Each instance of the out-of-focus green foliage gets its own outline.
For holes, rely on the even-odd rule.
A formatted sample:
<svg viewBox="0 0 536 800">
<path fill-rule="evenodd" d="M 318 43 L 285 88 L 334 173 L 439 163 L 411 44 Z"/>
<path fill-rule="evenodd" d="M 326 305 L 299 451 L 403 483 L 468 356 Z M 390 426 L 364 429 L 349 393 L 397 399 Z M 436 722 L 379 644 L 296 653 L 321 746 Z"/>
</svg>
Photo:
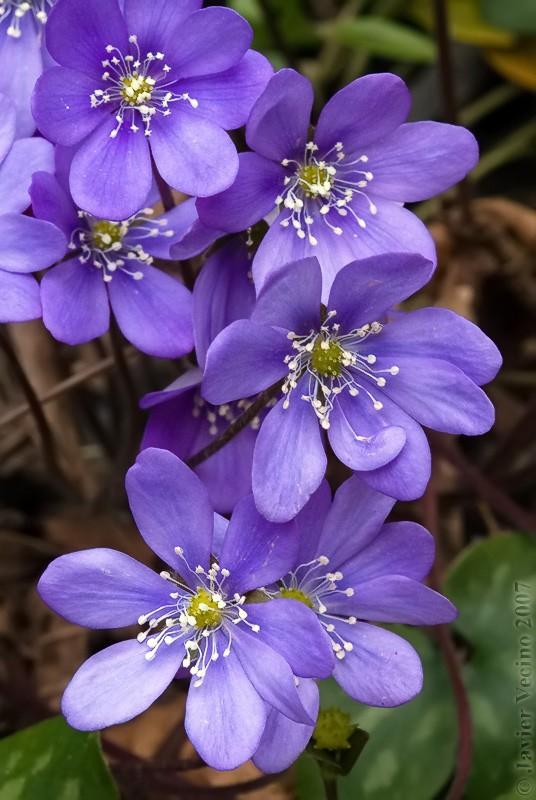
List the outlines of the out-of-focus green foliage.
<svg viewBox="0 0 536 800">
<path fill-rule="evenodd" d="M 339 800 L 406 800 L 431 800 L 447 781 L 454 765 L 456 734 L 454 706 L 449 680 L 437 649 L 431 639 L 420 631 L 408 628 L 395 627 L 396 632 L 408 639 L 419 652 L 424 665 L 425 683 L 422 694 L 409 704 L 393 709 L 370 708 L 354 702 L 331 680 L 321 684 L 321 707 L 340 707 L 350 714 L 352 719 L 370 734 L 370 739 L 355 767 L 348 777 L 339 779 Z M 297 765 L 299 800 L 320 800 L 323 796 L 320 775 L 313 758 L 306 753 Z"/>
<path fill-rule="evenodd" d="M 480 13 L 477 0 L 448 0 L 449 25 L 452 36 L 457 40 L 464 43 L 484 47 L 509 47 L 514 44 L 515 38 L 511 32 L 503 30 L 499 27 L 490 24 L 483 19 Z M 434 29 L 434 12 L 433 3 L 428 0 L 410 0 L 407 7 L 409 15 L 430 32 Z"/>
<path fill-rule="evenodd" d="M 74 730 L 59 716 L 33 726 L 0 741 L 0 800 L 117 800 L 118 792 L 102 756 L 98 735 L 82 733 Z"/>
<path fill-rule="evenodd" d="M 534 610 L 536 606 L 536 540 L 519 534 L 498 535 L 470 546 L 453 565 L 444 587 L 446 593 L 459 608 L 460 614 L 453 627 L 469 642 L 470 656 L 464 671 L 464 679 L 470 698 L 474 732 L 473 770 L 466 795 L 467 800 L 489 800 L 500 797 L 536 797 L 536 779 L 534 759 L 536 751 L 536 694 Z M 532 783 L 532 793 L 515 791 L 519 781 L 529 778 Z M 524 713 L 528 715 L 530 735 L 522 737 Z M 524 763 L 533 770 L 532 774 L 517 767 L 517 763 Z M 523 760 L 521 752 L 532 753 L 532 762 Z"/>
<path fill-rule="evenodd" d="M 436 56 L 436 47 L 434 41 L 427 35 L 398 22 L 385 18 L 373 16 L 364 16 L 348 21 L 343 21 L 334 25 L 327 25 L 322 29 L 323 35 L 342 44 L 357 48 L 371 55 L 412 63 L 433 62 Z"/>
<path fill-rule="evenodd" d="M 491 24 L 524 34 L 532 33 L 536 33 L 536 3 L 532 0 L 489 0 L 479 0 L 482 16 Z"/>
</svg>

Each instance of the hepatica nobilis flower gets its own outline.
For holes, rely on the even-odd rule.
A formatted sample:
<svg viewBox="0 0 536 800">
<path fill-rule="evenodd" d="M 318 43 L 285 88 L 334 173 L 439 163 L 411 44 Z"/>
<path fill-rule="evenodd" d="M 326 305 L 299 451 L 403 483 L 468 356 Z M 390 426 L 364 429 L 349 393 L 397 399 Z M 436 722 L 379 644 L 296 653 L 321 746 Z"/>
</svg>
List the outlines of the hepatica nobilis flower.
<svg viewBox="0 0 536 800">
<path fill-rule="evenodd" d="M 250 317 L 255 303 L 255 293 L 250 274 L 251 265 L 247 245 L 236 235 L 207 259 L 196 281 L 193 293 L 194 334 L 196 355 L 199 368 L 191 368 L 164 390 L 150 393 L 143 398 L 141 406 L 150 412 L 141 447 L 158 447 L 172 451 L 181 459 L 186 460 L 212 442 L 225 431 L 227 427 L 247 409 L 252 402 L 247 398 L 215 406 L 201 398 L 200 387 L 207 350 L 216 335 L 234 320 Z M 251 471 L 254 445 L 265 410 L 225 446 L 194 469 L 206 486 L 215 511 L 229 514 L 240 499 L 251 492 Z"/>
<path fill-rule="evenodd" d="M 174 358 L 189 352 L 193 345 L 191 294 L 178 280 L 153 266 L 153 257 L 170 259 L 169 250 L 174 237 L 180 237 L 184 214 L 180 206 L 158 217 L 149 207 L 120 222 L 95 217 L 77 208 L 71 198 L 62 167 L 57 176 L 40 171 L 34 174 L 30 191 L 34 215 L 55 224 L 67 237 L 66 253 L 72 252 L 72 256 L 45 273 L 41 283 L 41 297 L 44 324 L 56 339 L 71 345 L 83 343 L 102 335 L 108 330 L 110 322 L 110 304 L 118 324 L 126 338 L 140 350 L 154 356 Z M 65 158 L 58 156 L 57 162 L 65 162 Z"/>
<path fill-rule="evenodd" d="M 9 96 L 16 106 L 17 114 L 17 135 L 22 136 L 29 136 L 35 131 L 35 124 L 31 111 L 31 96 L 37 79 L 43 71 L 43 51 L 42 42 L 44 25 L 55 0 L 0 0 L 0 92 Z"/>
<path fill-rule="evenodd" d="M 0 95 L 2 114 L 0 118 L 0 322 L 23 322 L 41 317 L 41 307 L 38 284 L 32 273 L 49 266 L 63 256 L 66 243 L 63 233 L 47 221 L 38 220 L 22 214 L 30 206 L 29 188 L 33 171 L 53 168 L 54 154 L 52 145 L 39 137 L 15 139 L 16 123 L 16 110 L 13 103 L 4 95 Z"/>
<path fill-rule="evenodd" d="M 359 473 L 370 486 L 398 499 L 414 499 L 422 494 L 430 475 L 430 451 L 422 425 L 441 431 L 474 435 L 488 431 L 494 420 L 494 408 L 480 386 L 493 379 L 500 365 L 500 356 L 494 344 L 473 324 L 445 309 L 427 308 L 407 313 L 393 312 L 391 308 L 421 288 L 429 279 L 434 265 L 418 255 L 401 253 L 376 256 L 346 265 L 336 276 L 325 309 L 321 308 L 322 274 L 316 258 L 304 259 L 282 268 L 262 289 L 250 320 L 236 321 L 218 335 L 208 350 L 202 393 L 210 403 L 222 403 L 254 394 L 280 382 L 282 397 L 264 420 L 255 445 L 252 477 L 253 493 L 259 510 L 270 520 L 288 520 L 300 511 L 322 480 L 326 466 L 323 435 L 327 434 L 331 447 L 340 460 Z"/>
<path fill-rule="evenodd" d="M 339 488 L 332 502 L 328 485 L 324 482 L 296 520 L 301 536 L 300 548 L 293 568 L 277 585 L 266 590 L 270 596 L 297 599 L 315 611 L 320 625 L 329 639 L 336 657 L 333 676 L 349 695 L 360 702 L 375 706 L 396 706 L 413 698 L 422 688 L 422 668 L 418 654 L 404 639 L 392 632 L 369 623 L 399 623 L 413 625 L 433 625 L 450 622 L 456 617 L 456 608 L 444 597 L 422 583 L 431 568 L 434 556 L 434 541 L 430 533 L 418 524 L 410 522 L 384 523 L 394 504 L 394 500 L 371 489 L 354 476 Z"/>
<path fill-rule="evenodd" d="M 410 93 L 403 81 L 393 74 L 373 74 L 357 79 L 336 94 L 323 109 L 313 134 L 309 131 L 313 94 L 311 83 L 293 70 L 284 69 L 274 75 L 254 107 L 246 127 L 246 141 L 253 152 L 241 153 L 238 176 L 231 188 L 216 196 L 197 201 L 202 222 L 231 232 L 242 230 L 268 215 L 272 224 L 255 257 L 252 274 L 258 291 L 275 269 L 305 256 L 317 256 L 324 277 L 323 298 L 325 302 L 337 271 L 351 261 L 384 252 L 417 252 L 435 262 L 435 247 L 425 225 L 402 204 L 433 196 L 460 180 L 475 164 L 479 153 L 472 133 L 461 127 L 432 122 L 404 123 L 410 107 Z"/>
<path fill-rule="evenodd" d="M 37 83 L 33 101 L 34 117 L 41 132 L 57 144 L 79 146 L 71 167 L 71 191 L 77 204 L 93 214 L 119 220 L 130 216 L 146 204 L 151 185 L 151 156 L 163 180 L 188 195 L 205 196 L 223 190 L 232 183 L 238 168 L 237 152 L 226 130 L 243 126 L 254 103 L 272 73 L 266 58 L 248 48 L 253 34 L 248 23 L 233 10 L 217 7 L 202 9 L 202 0 L 125 0 L 123 12 L 116 0 L 58 0 L 47 23 L 46 40 L 51 54 L 60 66 L 47 70 Z"/>
<path fill-rule="evenodd" d="M 309 685 L 300 691 L 295 679 L 326 677 L 333 669 L 333 657 L 310 609 L 290 598 L 250 603 L 252 591 L 280 579 L 295 561 L 299 540 L 294 524 L 270 524 L 257 513 L 251 496 L 240 502 L 228 524 L 222 517 L 215 517 L 204 485 L 176 456 L 163 450 L 147 449 L 128 473 L 126 484 L 132 513 L 145 541 L 168 566 L 159 575 L 123 553 L 103 548 L 58 557 L 46 570 L 37 587 L 45 602 L 71 622 L 97 629 L 139 624 L 138 636 L 110 646 L 84 663 L 69 683 L 62 698 L 62 711 L 73 728 L 95 730 L 131 719 L 149 707 L 171 683 L 179 669 L 188 670 L 192 678 L 188 694 L 185 725 L 189 738 L 206 762 L 218 769 L 230 769 L 254 756 L 260 747 L 262 761 L 269 760 L 269 748 L 263 740 L 265 730 L 277 725 L 304 726 L 311 732 L 316 699 Z M 214 540 L 215 527 L 224 533 Z"/>
</svg>

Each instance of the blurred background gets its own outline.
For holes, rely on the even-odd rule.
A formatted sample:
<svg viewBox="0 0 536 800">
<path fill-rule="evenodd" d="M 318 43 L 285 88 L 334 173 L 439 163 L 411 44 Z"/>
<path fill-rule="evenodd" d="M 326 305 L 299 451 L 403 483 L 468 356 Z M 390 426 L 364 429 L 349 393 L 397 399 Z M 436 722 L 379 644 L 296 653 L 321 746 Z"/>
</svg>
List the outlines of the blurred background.
<svg viewBox="0 0 536 800">
<path fill-rule="evenodd" d="M 412 209 L 428 224 L 437 244 L 440 262 L 433 281 L 411 304 L 449 307 L 480 325 L 502 350 L 505 366 L 488 391 L 498 411 L 494 431 L 474 440 L 435 434 L 431 437 L 434 460 L 433 480 L 422 502 L 396 505 L 394 518 L 419 520 L 437 536 L 438 557 L 431 583 L 440 588 L 460 607 L 460 617 L 450 630 L 401 630 L 420 652 L 425 666 L 425 689 L 419 698 L 401 709 L 369 709 L 350 701 L 329 681 L 322 686 L 322 707 L 340 709 L 371 736 L 357 760 L 340 765 L 339 794 L 343 800 L 504 800 L 536 797 L 535 679 L 536 525 L 536 103 L 536 1 L 530 0 L 228 0 L 227 4 L 245 16 L 255 29 L 255 44 L 278 68 L 289 65 L 305 73 L 315 84 L 318 110 L 338 88 L 366 72 L 393 71 L 407 82 L 413 94 L 412 118 L 459 122 L 473 130 L 481 146 L 481 161 L 466 183 Z M 135 353 L 117 334 L 75 349 L 60 346 L 38 322 L 13 326 L 1 333 L 0 425 L 0 735 L 20 734 L 0 742 L 0 796 L 2 800 L 81 800 L 246 797 L 256 800 L 315 799 L 323 796 L 314 746 L 287 775 L 266 778 L 249 765 L 224 775 L 201 765 L 181 728 L 186 687 L 179 682 L 142 717 L 104 733 L 102 751 L 95 736 L 71 732 L 55 714 L 64 685 L 87 655 L 116 640 L 113 633 L 89 632 L 66 623 L 46 609 L 34 591 L 37 578 L 51 558 L 71 550 L 99 546 L 115 547 L 150 563 L 150 556 L 130 519 L 123 488 L 124 473 L 136 455 L 145 419 L 137 401 L 147 391 L 163 388 L 176 377 L 180 365 Z M 34 769 L 49 742 L 54 741 L 53 758 Z M 334 467 L 330 474 L 334 488 L 345 476 Z M 31 782 L 17 780 L 30 770 Z"/>
</svg>

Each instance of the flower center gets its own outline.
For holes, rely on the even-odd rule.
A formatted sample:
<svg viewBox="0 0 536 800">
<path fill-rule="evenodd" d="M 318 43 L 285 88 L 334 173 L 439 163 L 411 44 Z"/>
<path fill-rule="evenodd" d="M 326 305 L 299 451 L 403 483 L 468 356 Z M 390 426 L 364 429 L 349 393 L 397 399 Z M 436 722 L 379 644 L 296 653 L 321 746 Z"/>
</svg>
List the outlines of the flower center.
<svg viewBox="0 0 536 800">
<path fill-rule="evenodd" d="M 325 339 L 318 337 L 315 341 L 311 355 L 311 365 L 313 370 L 319 374 L 326 377 L 338 377 L 341 373 L 345 356 L 344 352 L 338 341 L 331 339 Z"/>
<path fill-rule="evenodd" d="M 43 25 L 47 22 L 48 16 L 48 12 L 54 1 L 55 0 L 0 0 L 0 24 L 9 18 L 9 23 L 6 29 L 7 35 L 18 40 L 22 35 L 21 22 L 29 12 L 37 23 Z"/>
<path fill-rule="evenodd" d="M 121 95 L 126 103 L 131 106 L 138 106 L 151 100 L 151 93 L 156 83 L 154 79 L 149 76 L 141 75 L 135 70 L 131 75 L 125 75 L 120 78 L 120 83 L 122 84 Z"/>
<path fill-rule="evenodd" d="M 313 733 L 314 745 L 316 749 L 336 750 L 349 749 L 350 747 L 349 739 L 356 728 L 351 722 L 350 715 L 338 709 L 322 709 L 319 714 L 316 726 Z"/>
<path fill-rule="evenodd" d="M 359 167 L 368 163 L 368 156 L 348 157 L 341 141 L 318 158 L 318 146 L 313 142 L 307 142 L 302 160 L 284 158 L 281 163 L 289 172 L 284 179 L 283 189 L 275 200 L 277 211 L 286 209 L 290 212 L 279 221 L 283 227 L 291 226 L 299 239 L 307 239 L 312 246 L 319 244 L 314 227 L 321 220 L 334 235 L 342 235 L 341 221 L 347 217 L 363 230 L 368 226 L 363 214 L 367 212 L 373 216 L 377 214 L 377 207 L 367 193 L 367 187 L 374 177 L 373 172 Z"/>
<path fill-rule="evenodd" d="M 311 598 L 302 590 L 298 588 L 292 588 L 284 587 L 279 591 L 278 596 L 282 598 L 293 599 L 303 603 L 307 606 L 312 609 L 314 608 L 314 604 Z"/>
<path fill-rule="evenodd" d="M 216 627 L 220 624 L 222 617 L 222 612 L 219 606 L 207 589 L 199 587 L 196 594 L 191 599 L 187 609 L 187 615 L 195 619 L 195 627 L 202 629 Z"/>
<path fill-rule="evenodd" d="M 103 220 L 100 220 L 93 225 L 92 232 L 92 241 L 95 248 L 99 250 L 112 249 L 114 245 L 122 244 L 124 232 L 120 223 Z"/>
</svg>

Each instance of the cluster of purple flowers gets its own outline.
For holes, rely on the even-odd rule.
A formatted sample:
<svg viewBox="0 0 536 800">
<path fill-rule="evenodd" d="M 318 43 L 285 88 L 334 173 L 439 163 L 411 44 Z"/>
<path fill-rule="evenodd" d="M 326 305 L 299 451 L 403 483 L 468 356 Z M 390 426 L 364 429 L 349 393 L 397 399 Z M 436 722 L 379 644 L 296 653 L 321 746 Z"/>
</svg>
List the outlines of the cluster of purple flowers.
<svg viewBox="0 0 536 800">
<path fill-rule="evenodd" d="M 433 537 L 415 522 L 384 523 L 395 501 L 420 498 L 430 478 L 430 450 L 423 428 L 475 436 L 493 426 L 494 410 L 481 386 L 493 379 L 501 363 L 497 348 L 474 324 L 443 308 L 397 309 L 430 280 L 436 264 L 435 246 L 425 226 L 403 204 L 431 197 L 459 181 L 477 163 L 477 144 L 467 129 L 434 122 L 407 123 L 409 90 L 395 74 L 374 74 L 357 79 L 330 99 L 311 130 L 312 86 L 290 68 L 274 73 L 264 56 L 250 49 L 252 30 L 239 13 L 191 0 L 5 0 L 0 5 L 0 222 L 0 322 L 19 322 L 39 318 L 57 340 L 74 346 L 106 333 L 112 314 L 125 337 L 142 352 L 165 358 L 196 356 L 172 385 L 141 400 L 150 413 L 139 456 L 125 480 L 132 513 L 143 538 L 166 567 L 157 573 L 120 552 L 102 548 L 56 558 L 41 578 L 38 589 L 46 603 L 73 623 L 99 629 L 139 626 L 126 640 L 92 656 L 76 673 L 63 695 L 62 710 L 71 726 L 93 731 L 131 719 L 155 701 L 176 677 L 190 676 L 185 727 L 201 758 L 218 769 L 231 769 L 251 758 L 263 772 L 281 771 L 296 759 L 312 735 L 319 708 L 317 681 L 332 676 L 352 698 L 371 705 L 392 706 L 407 702 L 422 689 L 420 658 L 405 640 L 375 623 L 430 625 L 450 622 L 457 612 L 447 599 L 424 585 L 434 557 Z M 328 447 L 354 473 L 333 495 L 325 479 Z M 183 284 L 176 262 L 209 252 L 192 290 Z M 162 186 L 190 197 L 163 214 L 158 207 Z M 230 131 L 244 127 L 248 150 L 238 154 Z M 185 462 L 208 446 L 208 456 L 191 470 Z M 47 269 L 39 283 L 31 273 Z"/>
</svg>

